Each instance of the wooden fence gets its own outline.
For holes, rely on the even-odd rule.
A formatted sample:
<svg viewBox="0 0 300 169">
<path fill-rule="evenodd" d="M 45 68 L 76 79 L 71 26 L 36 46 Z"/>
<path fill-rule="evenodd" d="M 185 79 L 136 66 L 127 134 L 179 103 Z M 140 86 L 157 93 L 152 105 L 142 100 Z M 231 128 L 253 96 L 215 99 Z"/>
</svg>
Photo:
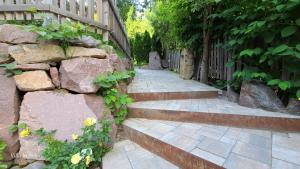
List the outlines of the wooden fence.
<svg viewBox="0 0 300 169">
<path fill-rule="evenodd" d="M 130 47 L 123 21 L 122 21 L 117 8 L 114 0 L 0 0 L 0 20 L 32 20 L 41 19 L 40 13 L 44 13 L 48 16 L 50 16 L 54 19 L 60 23 L 68 19 L 81 22 L 82 24 L 89 25 L 92 31 L 102 34 L 105 41 L 110 40 L 114 41 L 129 57 L 130 55 Z"/>
<path fill-rule="evenodd" d="M 180 71 L 180 58 L 181 56 L 179 51 L 175 51 L 167 50 L 165 53 L 165 57 L 168 62 L 168 69 L 173 71 L 178 72 Z"/>
<path fill-rule="evenodd" d="M 220 41 L 216 41 L 212 43 L 209 59 L 209 70 L 208 74 L 209 78 L 213 79 L 224 80 L 228 80 L 226 81 L 232 80 L 232 76 L 235 70 L 241 69 L 241 63 L 238 63 L 229 68 L 230 67 L 226 67 L 226 63 L 230 60 L 231 55 L 230 53 L 219 46 Z M 172 51 L 168 51 L 167 53 L 166 51 L 166 56 L 169 63 L 169 69 L 174 70 L 179 73 L 180 67 L 180 52 Z M 195 68 L 194 77 L 196 80 L 200 80 L 200 65 L 201 59 L 197 58 L 196 59 Z"/>
</svg>

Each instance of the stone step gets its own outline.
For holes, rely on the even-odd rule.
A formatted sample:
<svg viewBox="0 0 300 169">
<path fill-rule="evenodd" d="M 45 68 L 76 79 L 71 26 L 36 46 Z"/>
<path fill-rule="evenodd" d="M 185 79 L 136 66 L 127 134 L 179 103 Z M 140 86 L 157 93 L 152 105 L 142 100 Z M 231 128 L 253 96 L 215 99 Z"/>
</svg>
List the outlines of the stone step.
<svg viewBox="0 0 300 169">
<path fill-rule="evenodd" d="M 158 156 L 150 152 L 133 142 L 128 140 L 125 140 L 118 142 L 115 144 L 113 149 L 109 153 L 104 156 L 103 161 L 103 169 L 179 169 L 178 167 Z"/>
<path fill-rule="evenodd" d="M 127 137 L 144 148 L 154 153 L 171 162 L 177 166 L 184 169 L 191 169 L 210 168 L 217 169 L 221 168 L 236 169 L 293 169 L 300 168 L 300 133 L 292 133 L 274 132 L 267 130 L 258 130 L 215 125 L 211 125 L 199 123 L 188 123 L 167 121 L 130 118 L 124 122 L 124 129 Z"/>
<path fill-rule="evenodd" d="M 220 90 L 193 80 L 183 80 L 179 78 L 178 74 L 170 71 L 158 70 L 150 70 L 136 69 L 136 75 L 133 81 L 128 87 L 128 94 L 136 101 L 161 100 L 187 99 L 212 98 L 217 97 Z"/>
<path fill-rule="evenodd" d="M 147 101 L 143 102 L 136 102 L 129 106 L 129 117 L 136 118 L 143 118 L 161 120 L 166 120 L 188 122 L 195 122 L 215 124 L 233 126 L 237 127 L 241 127 L 261 129 L 270 129 L 278 131 L 296 131 L 300 132 L 300 116 L 292 115 L 285 113 L 265 111 L 265 110 L 249 108 L 241 106 L 236 103 L 225 100 L 220 98 L 214 99 L 198 99 L 176 100 Z"/>
</svg>

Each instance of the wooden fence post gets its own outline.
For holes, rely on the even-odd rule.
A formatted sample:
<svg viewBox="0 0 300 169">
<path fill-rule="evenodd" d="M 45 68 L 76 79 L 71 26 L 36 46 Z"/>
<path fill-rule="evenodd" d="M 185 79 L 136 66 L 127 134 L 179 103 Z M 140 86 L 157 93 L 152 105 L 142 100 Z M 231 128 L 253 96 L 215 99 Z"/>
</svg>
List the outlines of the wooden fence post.
<svg viewBox="0 0 300 169">
<path fill-rule="evenodd" d="M 104 25 L 109 29 L 110 29 L 109 24 L 109 13 L 110 9 L 109 8 L 109 4 L 108 0 L 103 0 L 103 25 Z M 103 30 L 103 39 L 104 41 L 108 41 L 109 39 L 109 31 L 105 30 L 104 32 Z"/>
</svg>

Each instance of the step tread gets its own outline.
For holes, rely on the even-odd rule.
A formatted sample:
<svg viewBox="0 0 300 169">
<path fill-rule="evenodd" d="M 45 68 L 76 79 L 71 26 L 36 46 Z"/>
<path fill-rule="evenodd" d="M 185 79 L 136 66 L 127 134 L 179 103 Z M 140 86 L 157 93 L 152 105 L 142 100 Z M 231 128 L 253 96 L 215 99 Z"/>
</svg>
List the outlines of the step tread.
<svg viewBox="0 0 300 169">
<path fill-rule="evenodd" d="M 179 75 L 173 72 L 165 70 L 153 70 L 139 69 L 135 69 L 136 73 L 136 75 L 134 79 L 130 85 L 128 87 L 128 93 L 157 93 L 176 92 L 174 93 L 183 92 L 188 92 L 209 91 L 213 91 L 220 92 L 220 90 L 194 80 L 184 80 L 179 77 Z"/>
<path fill-rule="evenodd" d="M 166 100 L 150 101 L 136 102 L 130 105 L 129 108 L 149 109 L 158 110 L 182 111 L 190 112 L 203 113 L 229 114 L 236 115 L 258 116 L 271 117 L 278 117 L 291 118 L 300 119 L 300 116 L 288 114 L 284 112 L 276 112 L 268 111 L 260 109 L 250 108 L 242 106 L 236 103 L 225 100 L 225 99 L 216 98 L 214 99 L 196 99 L 174 100 Z"/>
<path fill-rule="evenodd" d="M 124 122 L 124 126 L 137 131 L 143 134 L 151 137 L 178 148 L 189 154 L 192 154 L 200 158 L 211 162 L 219 166 L 232 169 L 247 168 L 258 168 L 262 169 L 267 168 L 300 168 L 300 133 L 295 133 L 273 132 L 269 130 L 257 130 L 216 125 L 212 125 L 197 123 L 188 123 L 158 120 L 151 120 L 134 118 L 130 118 Z"/>
<path fill-rule="evenodd" d="M 109 153 L 104 156 L 103 161 L 103 169 L 179 169 L 178 167 L 158 156 L 150 152 L 133 142 L 129 140 L 124 140 L 119 142 L 115 143 L 114 148 Z"/>
</svg>

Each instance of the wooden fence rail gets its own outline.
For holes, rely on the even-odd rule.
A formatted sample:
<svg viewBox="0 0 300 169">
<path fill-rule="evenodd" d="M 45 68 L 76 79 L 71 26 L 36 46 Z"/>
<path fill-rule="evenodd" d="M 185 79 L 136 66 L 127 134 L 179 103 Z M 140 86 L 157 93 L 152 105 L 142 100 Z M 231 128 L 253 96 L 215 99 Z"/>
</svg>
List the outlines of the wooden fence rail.
<svg viewBox="0 0 300 169">
<path fill-rule="evenodd" d="M 231 67 L 226 67 L 226 63 L 230 60 L 231 55 L 232 54 L 219 46 L 220 42 L 221 41 L 216 41 L 212 43 L 211 48 L 209 59 L 209 63 L 208 74 L 209 78 L 219 80 L 225 80 L 229 81 L 232 80 L 234 71 L 241 69 L 241 63 L 237 63 L 235 64 Z M 176 70 L 178 73 L 180 70 L 180 53 L 176 52 L 178 53 L 175 56 L 176 51 L 169 51 L 167 52 L 166 53 L 167 59 L 169 63 L 169 69 Z M 199 63 L 195 63 L 195 65 L 198 70 L 195 69 L 194 77 L 196 80 L 200 80 L 200 71 Z M 200 62 L 201 62 L 201 59 L 195 59 Z"/>
<path fill-rule="evenodd" d="M 124 23 L 120 17 L 119 12 L 114 1 L 112 0 L 0 0 L 0 20 L 30 20 L 41 19 L 41 15 L 38 13 L 44 13 L 48 16 L 50 16 L 54 19 L 60 23 L 64 22 L 68 17 L 68 19 L 81 22 L 82 24 L 89 25 L 92 31 L 102 34 L 105 41 L 110 40 L 114 41 L 130 58 L 130 47 L 125 28 Z"/>
</svg>

